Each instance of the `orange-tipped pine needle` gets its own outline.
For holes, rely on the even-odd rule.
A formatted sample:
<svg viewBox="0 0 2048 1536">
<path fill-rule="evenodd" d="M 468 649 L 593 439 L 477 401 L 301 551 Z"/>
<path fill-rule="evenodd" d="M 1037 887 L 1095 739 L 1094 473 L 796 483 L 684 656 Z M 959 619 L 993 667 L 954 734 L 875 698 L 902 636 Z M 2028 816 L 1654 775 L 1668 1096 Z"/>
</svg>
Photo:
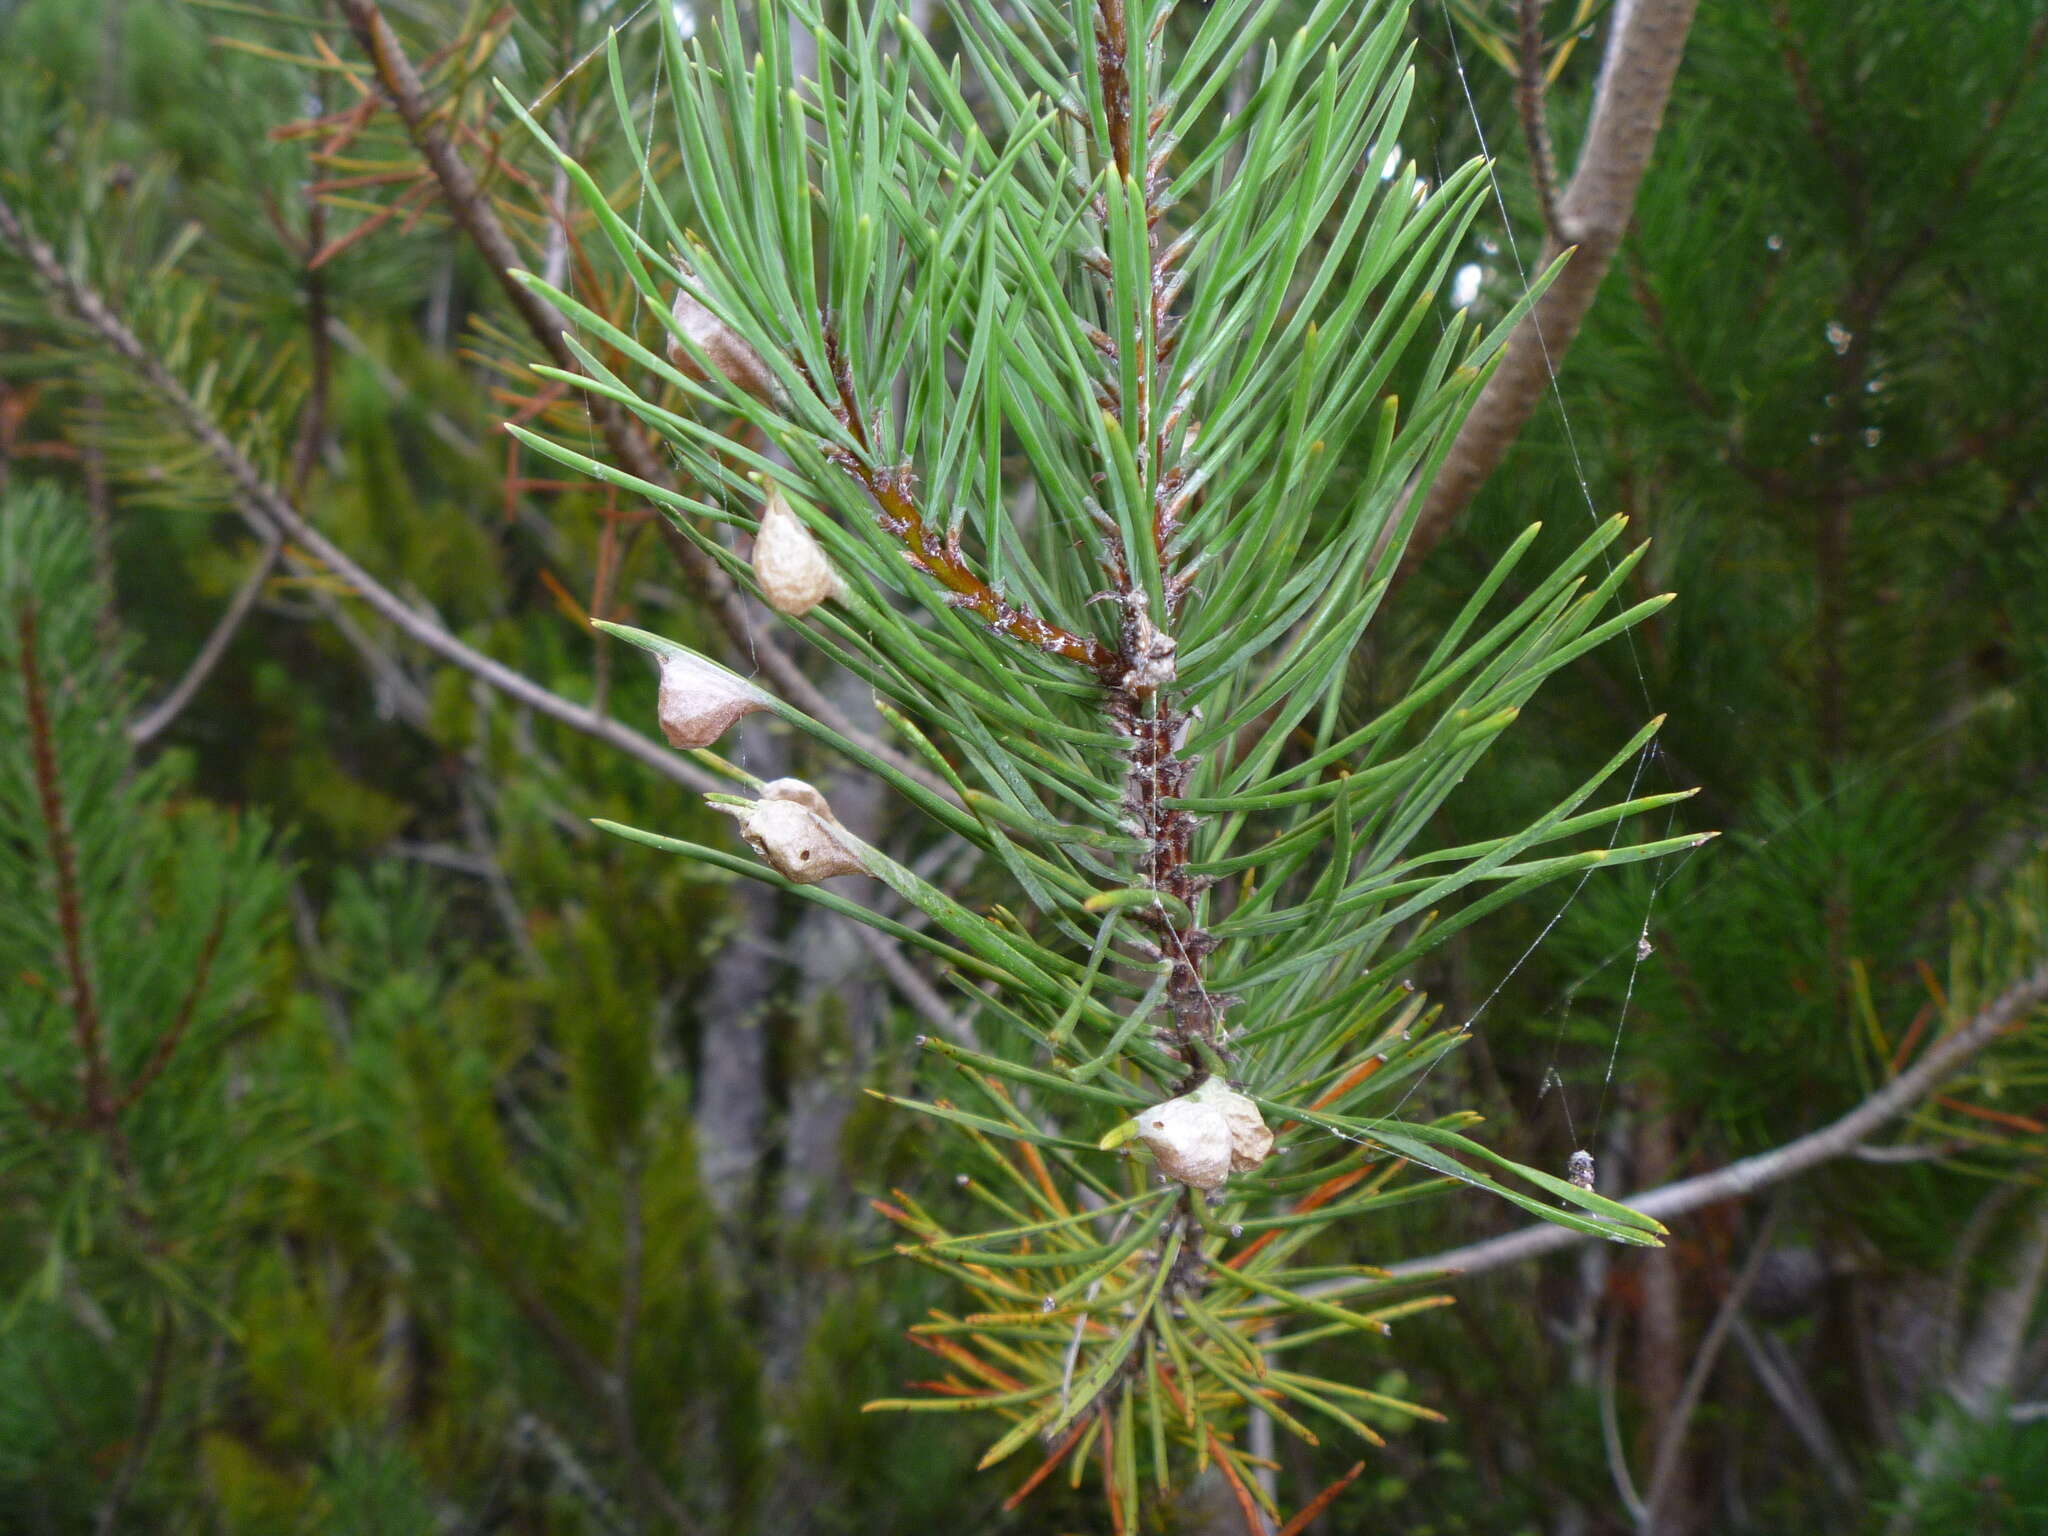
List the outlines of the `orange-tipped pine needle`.
<svg viewBox="0 0 2048 1536">
<path fill-rule="evenodd" d="M 1246 1524 L 1248 1536 L 1266 1536 L 1264 1522 L 1248 1487 L 1233 1465 L 1213 1431 L 1209 1430 L 1208 1437 L 1218 1466 L 1231 1486 Z"/>
<path fill-rule="evenodd" d="M 547 567 L 541 567 L 538 572 L 539 579 L 552 595 L 563 613 L 580 628 L 589 628 L 589 616 L 577 599 L 563 583 Z"/>
<path fill-rule="evenodd" d="M 1020 1389 L 1024 1384 L 1016 1378 L 982 1361 L 969 1350 L 949 1339 L 927 1335 L 910 1334 L 910 1343 L 947 1359 L 972 1375 L 1007 1392 Z"/>
<path fill-rule="evenodd" d="M 1901 1071 L 1917 1045 L 1927 1025 L 1934 1015 L 1934 1005 L 1930 1003 L 1921 1007 L 1914 1017 L 1891 1060 L 1890 1071 L 1894 1077 Z"/>
<path fill-rule="evenodd" d="M 1293 1208 L 1294 1214 L 1305 1214 L 1315 1210 L 1376 1171 L 1373 1167 L 1367 1166 L 1334 1177 L 1301 1199 Z M 1226 1261 L 1228 1267 L 1240 1267 L 1280 1234 L 1283 1229 L 1274 1228 L 1263 1234 L 1249 1245 Z"/>
<path fill-rule="evenodd" d="M 1114 1536 L 1126 1536 L 1127 1528 L 1117 1483 L 1113 1453 L 1113 1431 L 1108 1411 L 1106 1407 L 1096 1410 L 1101 1430 L 1100 1443 L 1104 1484 L 1107 1495 Z"/>
<path fill-rule="evenodd" d="M 1157 1362 L 1155 1373 L 1160 1383 L 1187 1425 L 1191 1427 L 1194 1423 L 1194 1416 L 1190 1400 L 1183 1397 L 1173 1381 L 1170 1369 L 1165 1361 Z"/>
<path fill-rule="evenodd" d="M 1277 1532 L 1275 1536 L 1300 1536 L 1307 1526 L 1329 1506 L 1365 1469 L 1365 1462 L 1355 1463 L 1349 1471 L 1323 1490 Z"/>
<path fill-rule="evenodd" d="M 1939 1008 L 1946 1011 L 1948 1005 L 1945 992 L 1934 972 L 1924 959 L 1916 960 L 1916 966 L 1924 984 Z"/>
<path fill-rule="evenodd" d="M 1320 1096 L 1309 1106 L 1311 1110 L 1320 1110 L 1344 1096 L 1356 1087 L 1366 1081 L 1385 1065 L 1385 1057 L 1374 1054 L 1354 1069 L 1330 1089 Z"/>
<path fill-rule="evenodd" d="M 1064 1440 L 1049 1454 L 1047 1458 L 1019 1487 L 1001 1506 L 1006 1512 L 1014 1510 L 1053 1472 L 1081 1438 L 1087 1426 L 1086 1420 L 1076 1424 Z"/>
<path fill-rule="evenodd" d="M 399 209 L 394 205 L 379 210 L 347 233 L 331 241 L 312 257 L 307 264 L 309 270 L 319 268 L 355 244 L 382 227 L 395 217 Z"/>
<path fill-rule="evenodd" d="M 1938 1095 L 1936 1102 L 1954 1111 L 2031 1135 L 2048 1135 L 2048 1126 L 2036 1120 L 2016 1114 L 1994 1110 L 1945 1095 Z"/>
</svg>

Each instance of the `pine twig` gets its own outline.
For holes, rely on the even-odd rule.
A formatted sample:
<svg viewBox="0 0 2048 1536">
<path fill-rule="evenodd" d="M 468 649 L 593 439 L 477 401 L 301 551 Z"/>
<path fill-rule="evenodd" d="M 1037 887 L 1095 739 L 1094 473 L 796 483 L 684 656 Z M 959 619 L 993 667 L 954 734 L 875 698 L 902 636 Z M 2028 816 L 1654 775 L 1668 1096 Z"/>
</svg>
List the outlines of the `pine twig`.
<svg viewBox="0 0 2048 1536">
<path fill-rule="evenodd" d="M 1559 244 L 1560 219 L 1557 200 L 1555 157 L 1547 121 L 1545 68 L 1543 58 L 1541 21 L 1546 0 L 1517 0 L 1519 20 L 1517 102 L 1546 241 Z"/>
<path fill-rule="evenodd" d="M 75 851 L 68 826 L 56 754 L 55 736 L 38 659 L 38 622 L 33 601 L 25 603 L 17 620 L 21 676 L 34 781 L 54 876 L 59 931 L 76 1042 L 82 1063 L 85 1121 L 96 1128 L 109 1127 L 116 1114 L 96 996 L 85 951 L 84 922 Z"/>
<path fill-rule="evenodd" d="M 169 1026 L 164 1029 L 148 1060 L 127 1086 L 115 1106 L 116 1112 L 124 1112 L 136 1103 L 162 1073 L 186 1035 L 212 969 L 231 909 L 230 901 L 224 893 L 202 945 L 194 969 L 193 978 Z"/>
<path fill-rule="evenodd" d="M 871 464 L 872 450 L 854 393 L 852 379 L 834 331 L 828 325 L 824 338 L 827 364 L 833 372 L 834 414 L 860 452 L 830 451 L 831 460 L 862 486 L 878 510 L 878 521 L 885 532 L 901 541 L 909 564 L 947 589 L 954 603 L 976 614 L 990 629 L 1033 648 L 1073 661 L 1101 675 L 1120 670 L 1120 654 L 1093 637 L 1075 634 L 1014 605 L 973 572 L 960 551 L 957 534 L 944 539 L 929 529 L 919 508 L 909 467 L 883 468 Z"/>
<path fill-rule="evenodd" d="M 0 1080 L 24 1111 L 41 1126 L 52 1131 L 73 1128 L 75 1121 L 64 1112 L 38 1098 L 12 1072 L 0 1073 Z"/>
<path fill-rule="evenodd" d="M 1502 362 L 1464 422 L 1418 514 L 1398 574 L 1404 578 L 1439 541 L 1499 465 L 1551 385 L 1553 375 L 1573 343 L 1618 250 L 1652 154 L 1698 0 L 1637 0 L 1617 9 L 1583 149 L 1571 179 L 1556 203 L 1555 232 L 1545 243 L 1544 265 L 1573 245 L 1574 256 L 1513 333 Z"/>
</svg>

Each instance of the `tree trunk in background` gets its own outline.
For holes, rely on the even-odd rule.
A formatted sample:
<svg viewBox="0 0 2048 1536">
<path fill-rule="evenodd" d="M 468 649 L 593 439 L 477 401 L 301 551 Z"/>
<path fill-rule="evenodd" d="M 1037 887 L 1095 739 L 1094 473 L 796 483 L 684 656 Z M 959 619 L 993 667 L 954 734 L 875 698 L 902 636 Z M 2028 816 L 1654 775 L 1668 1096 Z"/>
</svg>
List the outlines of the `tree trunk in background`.
<svg viewBox="0 0 2048 1536">
<path fill-rule="evenodd" d="M 1643 1433 L 1636 1439 L 1646 1458 L 1642 1463 L 1645 1478 L 1679 1403 L 1687 1366 L 1682 1282 L 1671 1246 L 1644 1251 L 1640 1260 L 1642 1299 L 1637 1331 L 1635 1381 L 1642 1406 Z M 1646 1085 L 1636 1093 L 1638 1170 L 1642 1182 L 1654 1185 L 1668 1179 L 1674 1163 L 1674 1140 L 1664 1093 L 1659 1085 Z M 1646 1536 L 1691 1536 L 1697 1520 L 1688 1475 L 1682 1463 Z"/>
<path fill-rule="evenodd" d="M 755 881 L 741 879 L 727 886 L 731 925 L 710 965 L 708 985 L 698 1006 L 699 1064 L 695 1113 L 700 1165 L 708 1196 L 721 1215 L 730 1219 L 758 1194 L 769 1105 L 767 1016 L 780 968 L 777 935 L 780 902 L 774 890 Z M 765 776 L 776 776 L 780 747 L 757 717 L 740 722 L 732 748 L 734 760 Z"/>
<path fill-rule="evenodd" d="M 1642 179 L 1649 165 L 1698 0 L 1623 0 L 1615 6 L 1591 118 L 1577 166 L 1558 203 L 1559 226 L 1544 241 L 1541 258 L 1528 269 L 1532 279 L 1568 248 L 1574 255 L 1514 333 L 1503 359 L 1457 436 L 1418 516 L 1401 566 L 1404 576 L 1440 541 L 1458 515 L 1493 474 L 1550 388 L 1552 377 L 1575 340 L 1630 224 Z"/>
<path fill-rule="evenodd" d="M 1968 1428 L 2003 1410 L 2018 1381 L 2020 1363 L 2027 1347 L 2028 1328 L 2048 1276 L 2048 1197 L 2037 1197 L 2020 1220 L 2017 1241 L 1999 1283 L 1984 1298 L 1976 1328 L 1947 1388 L 1948 1403 L 1937 1405 L 1938 1418 L 1916 1456 L 1905 1497 L 1887 1528 L 1888 1536 L 1904 1536 L 1918 1527 L 1918 1513 L 1930 1489 L 1948 1474 Z"/>
</svg>

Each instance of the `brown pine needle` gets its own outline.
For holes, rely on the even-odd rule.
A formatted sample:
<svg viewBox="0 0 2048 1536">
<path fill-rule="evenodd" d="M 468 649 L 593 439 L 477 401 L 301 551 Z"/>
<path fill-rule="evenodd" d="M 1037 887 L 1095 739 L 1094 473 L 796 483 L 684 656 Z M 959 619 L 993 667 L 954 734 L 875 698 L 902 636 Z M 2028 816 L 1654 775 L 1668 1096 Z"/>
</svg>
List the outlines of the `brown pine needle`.
<svg viewBox="0 0 2048 1536">
<path fill-rule="evenodd" d="M 1324 1489 L 1276 1532 L 1274 1536 L 1300 1536 L 1310 1523 L 1326 1509 L 1365 1469 L 1365 1463 L 1361 1461 L 1352 1466 L 1349 1471 Z"/>
<path fill-rule="evenodd" d="M 1014 1511 L 1053 1472 L 1081 1438 L 1088 1425 L 1085 1420 L 1076 1424 L 1060 1445 L 1051 1452 L 1043 1463 L 1029 1475 L 1016 1491 L 1005 1500 L 1002 1507 L 1005 1512 Z"/>
</svg>

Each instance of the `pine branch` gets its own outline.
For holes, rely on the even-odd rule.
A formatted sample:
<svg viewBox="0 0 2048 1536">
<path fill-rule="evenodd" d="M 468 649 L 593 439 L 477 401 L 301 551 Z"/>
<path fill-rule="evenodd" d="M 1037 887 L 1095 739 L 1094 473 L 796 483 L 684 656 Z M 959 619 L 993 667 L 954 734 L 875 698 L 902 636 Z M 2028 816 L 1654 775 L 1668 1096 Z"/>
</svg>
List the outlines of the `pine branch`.
<svg viewBox="0 0 2048 1536">
<path fill-rule="evenodd" d="M 1962 1026 L 1939 1040 L 1910 1068 L 1831 1124 L 1773 1149 L 1700 1175 L 1623 1198 L 1623 1203 L 1643 1215 L 1664 1221 L 1726 1200 L 1741 1199 L 1840 1156 L 1853 1155 L 1866 1137 L 1909 1110 L 2048 998 L 2048 962 L 2015 983 Z M 1443 1253 L 1388 1266 L 1395 1278 L 1468 1277 L 1559 1251 L 1579 1242 L 1587 1235 L 1562 1226 L 1540 1224 Z M 1306 1288 L 1306 1293 L 1326 1298 L 1359 1289 L 1359 1282 L 1340 1280 Z"/>
<path fill-rule="evenodd" d="M 41 286 L 62 302 L 137 374 L 142 383 L 167 406 L 184 431 L 211 456 L 236 488 L 235 507 L 262 538 L 290 541 L 353 588 L 369 607 L 426 650 L 459 667 L 519 704 L 612 746 L 668 778 L 700 792 L 724 789 L 724 782 L 621 723 L 552 692 L 504 664 L 473 649 L 393 593 L 315 528 L 278 486 L 267 480 L 196 400 L 95 291 L 64 268 L 51 249 L 32 232 L 5 198 L 0 196 L 0 236 L 24 257 Z"/>
<path fill-rule="evenodd" d="M 214 919 L 204 939 L 194 967 L 193 977 L 170 1024 L 163 1030 L 148 1060 L 122 1093 L 116 1107 L 117 1112 L 124 1112 L 138 1102 L 165 1069 L 189 1030 L 197 1005 L 203 994 L 231 912 L 231 904 L 225 893 L 217 907 Z"/>
<path fill-rule="evenodd" d="M 581 374 L 579 363 L 565 340 L 566 321 L 558 311 L 514 275 L 523 264 L 488 199 L 442 129 L 421 80 L 374 0 L 338 0 L 339 7 L 375 68 L 381 84 L 442 189 L 445 202 L 530 331 L 560 369 Z M 743 598 L 715 561 L 661 516 L 654 525 L 696 589 L 740 651 L 756 658 L 785 698 L 940 794 L 946 792 L 923 769 L 857 726 L 837 708 L 780 647 L 772 631 L 758 628 Z M 673 480 L 660 453 L 612 400 L 587 392 L 585 405 L 613 453 L 630 474 L 653 485 L 669 486 Z"/>
<path fill-rule="evenodd" d="M 1203 125 L 1207 95 L 1165 87 L 1164 6 L 1094 0 L 1047 26 L 1083 87 L 997 157 L 975 133 L 957 73 L 909 38 L 903 57 L 935 100 L 902 90 L 858 35 L 839 45 L 813 13 L 820 57 L 841 48 L 845 97 L 820 96 L 821 136 L 775 58 L 721 27 L 675 59 L 683 148 L 696 203 L 720 216 L 691 297 L 782 380 L 743 411 L 780 449 L 807 528 L 843 562 L 858 626 L 833 620 L 810 634 L 854 654 L 982 826 L 935 817 L 997 854 L 1021 888 L 1010 903 L 972 910 L 848 835 L 864 866 L 929 917 L 989 988 L 987 1008 L 1030 1038 L 1026 1057 L 930 1042 L 968 1096 L 892 1101 L 960 1128 L 1006 1169 L 1026 1203 L 993 1202 L 1015 1226 L 958 1238 L 911 1202 L 876 1207 L 917 1241 L 899 1251 L 968 1282 L 988 1315 L 1001 1360 L 921 1336 L 958 1373 L 870 1409 L 1017 1409 L 983 1466 L 1092 1421 L 1113 1525 L 1137 1513 L 1135 1416 L 1148 1413 L 1162 1482 L 1171 1443 L 1226 1459 L 1251 1510 L 1275 1511 L 1252 1454 L 1216 1438 L 1224 1415 L 1256 1408 L 1270 1430 L 1309 1435 L 1288 1404 L 1265 1395 L 1254 1340 L 1296 1314 L 1375 1332 L 1387 1309 L 1351 1312 L 1302 1295 L 1319 1271 L 1287 1257 L 1322 1226 L 1389 1197 L 1380 1186 L 1322 1208 L 1362 1179 L 1360 1141 L 1447 1174 L 1480 1156 L 1538 1192 L 1471 1177 L 1528 1210 L 1644 1244 L 1655 1224 L 1434 1126 L 1363 1119 L 1362 1106 L 1447 1045 L 1402 1026 L 1355 1056 L 1419 948 L 1567 869 L 1653 857 L 1694 839 L 1523 859 L 1651 802 L 1575 811 L 1644 744 L 1655 723 L 1557 807 L 1521 831 L 1455 851 L 1446 875 L 1409 851 L 1428 815 L 1552 669 L 1663 604 L 1661 597 L 1597 622 L 1637 555 L 1575 601 L 1570 587 L 1620 529 L 1598 530 L 1465 660 L 1449 637 L 1431 668 L 1485 670 L 1434 706 L 1415 749 L 1379 763 L 1377 738 L 1413 710 L 1346 732 L 1335 689 L 1394 563 L 1371 552 L 1411 474 L 1427 479 L 1519 309 L 1489 337 L 1454 329 L 1399 405 L 1383 389 L 1485 186 L 1475 164 L 1420 197 L 1412 180 L 1360 201 L 1342 236 L 1310 259 L 1311 234 L 1398 126 L 1405 90 L 1373 76 L 1398 46 L 1398 14 L 1346 32 L 1343 0 L 1322 0 L 1241 123 L 1239 173 L 1176 232 L 1165 220 L 1199 178 L 1167 175 L 1177 136 Z M 1325 518 L 1335 443 L 1377 411 L 1379 473 L 1348 516 Z M 698 478 L 746 493 L 719 449 L 736 434 L 649 408 L 642 412 Z M 1220 7 L 1206 17 L 1184 79 L 1227 80 L 1258 40 Z M 1398 952 L 1372 954 L 1376 939 L 1480 880 L 1497 890 Z M 922 627 L 893 614 L 906 552 L 924 604 L 965 609 L 983 622 Z M 1327 1395 L 1355 1390 L 1275 1369 L 1284 1396 L 1376 1440 Z M 601 314 L 552 289 L 552 302 L 631 356 L 638 343 Z M 1003 442 L 1022 443 L 1034 512 L 1012 514 Z M 1097 601 L 1117 605 L 1114 639 L 1080 637 L 1073 616 Z M 1080 663 L 1094 686 L 1055 676 L 1004 639 Z M 1135 1138 L 1163 1177 L 1098 1162 Z M 690 858 L 749 872 L 726 854 L 619 829 Z M 979 55 L 991 101 L 1016 86 L 996 54 Z M 1525 536 L 1471 602 L 1471 622 L 1530 543 Z M 1381 254 L 1339 292 L 1347 240 Z M 728 185 L 730 168 L 773 165 L 783 180 Z M 830 127 L 880 118 L 876 150 Z M 654 303 L 659 279 L 626 251 L 629 279 Z M 757 808 L 768 868 L 794 869 Z M 1107 1105 L 1133 1116 L 1099 1139 L 1090 1128 Z M 1240 873 L 1213 928 L 1210 887 Z M 608 196 L 586 175 L 580 195 L 601 220 Z M 553 456 L 601 479 L 610 472 L 564 447 Z M 1299 1125 L 1334 1130 L 1340 1141 L 1290 1142 Z M 1267 1231 L 1227 1263 L 1226 1246 L 1254 1225 Z M 1069 1182 L 1114 1225 L 1070 1208 Z M 1277 1146 L 1300 1162 L 1255 1175 Z M 621 631 L 665 657 L 674 642 Z"/>
<path fill-rule="evenodd" d="M 916 500 L 912 473 L 907 465 L 885 470 L 871 465 L 872 449 L 834 332 L 828 326 L 824 337 L 836 398 L 834 414 L 862 452 L 828 452 L 832 461 L 861 484 L 878 509 L 882 528 L 902 541 L 910 565 L 945 587 L 957 605 L 977 614 L 994 632 L 1104 674 L 1119 670 L 1120 654 L 1091 637 L 1072 633 L 1011 603 L 973 572 L 960 551 L 957 537 L 943 538 L 929 530 Z"/>
<path fill-rule="evenodd" d="M 1463 425 L 1418 514 L 1400 570 L 1408 575 L 1439 541 L 1499 465 L 1544 396 L 1573 343 L 1620 246 L 1655 145 L 1698 0 L 1637 0 L 1618 7 L 1587 134 L 1576 170 L 1557 207 L 1555 233 L 1546 242 L 1540 268 L 1572 246 L 1575 254 L 1513 334 L 1505 358 Z"/>
<path fill-rule="evenodd" d="M 23 695 L 35 786 L 53 872 L 63 962 L 69 985 L 68 999 L 83 1078 L 84 1121 L 96 1129 L 110 1127 L 116 1113 L 96 996 L 85 951 L 84 921 L 75 852 L 67 820 L 57 759 L 55 737 L 38 658 L 38 628 L 35 604 L 25 601 L 17 622 Z"/>
<path fill-rule="evenodd" d="M 1518 40 L 1517 102 L 1533 181 L 1547 243 L 1558 243 L 1560 220 L 1557 196 L 1555 156 L 1546 116 L 1546 79 L 1543 59 L 1541 19 L 1546 0 L 1517 0 L 1519 29 Z"/>
</svg>

